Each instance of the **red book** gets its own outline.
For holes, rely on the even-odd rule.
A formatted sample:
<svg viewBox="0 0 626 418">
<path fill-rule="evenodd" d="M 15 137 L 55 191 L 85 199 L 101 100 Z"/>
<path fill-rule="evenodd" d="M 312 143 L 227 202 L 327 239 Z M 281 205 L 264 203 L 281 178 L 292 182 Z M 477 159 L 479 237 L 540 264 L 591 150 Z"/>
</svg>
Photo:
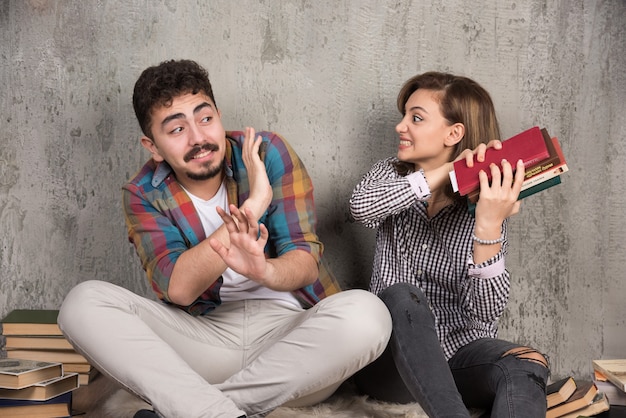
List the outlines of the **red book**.
<svg viewBox="0 0 626 418">
<path fill-rule="evenodd" d="M 546 130 L 541 129 L 549 153 L 549 157 L 532 166 L 526 167 L 525 179 L 522 185 L 521 191 L 524 191 L 532 187 L 561 175 L 569 170 L 557 138 L 555 137 L 550 138 Z M 466 195 L 470 202 L 475 203 L 478 201 L 480 189 L 476 189 Z"/>
<path fill-rule="evenodd" d="M 525 167 L 529 167 L 548 157 L 549 153 L 541 131 L 539 127 L 533 127 L 502 142 L 502 150 L 496 150 L 491 148 L 486 151 L 485 156 L 485 161 L 481 162 L 474 161 L 474 166 L 470 168 L 466 164 L 465 159 L 454 162 L 454 170 L 449 173 L 454 190 L 459 192 L 461 195 L 465 195 L 479 188 L 479 179 L 478 174 L 480 170 L 484 170 L 487 174 L 489 179 L 491 179 L 491 174 L 489 167 L 491 163 L 495 163 L 500 167 L 501 160 L 505 159 L 515 166 L 516 162 L 521 159 Z"/>
</svg>

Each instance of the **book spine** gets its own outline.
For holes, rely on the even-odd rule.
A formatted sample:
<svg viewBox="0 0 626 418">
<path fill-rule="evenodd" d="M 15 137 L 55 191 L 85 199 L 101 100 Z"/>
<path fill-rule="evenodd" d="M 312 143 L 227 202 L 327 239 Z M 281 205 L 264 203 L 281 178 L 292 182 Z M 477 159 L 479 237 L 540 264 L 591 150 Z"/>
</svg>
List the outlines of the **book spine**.
<svg viewBox="0 0 626 418">
<path fill-rule="evenodd" d="M 532 188 L 555 178 L 568 171 L 567 164 L 557 168 L 556 169 L 538 176 L 530 178 L 523 183 L 518 200 L 525 198 L 537 192 L 561 183 L 552 183 L 541 188 L 535 189 L 529 193 L 528 190 Z M 479 189 L 467 195 L 468 201 L 475 204 L 479 198 Z"/>
<path fill-rule="evenodd" d="M 527 189 L 520 192 L 518 199 L 519 200 L 526 198 L 532 195 L 557 185 L 561 183 L 560 175 L 535 185 Z M 475 216 L 476 202 L 473 202 L 468 199 L 468 211 L 470 215 Z"/>
<path fill-rule="evenodd" d="M 550 154 L 550 157 L 536 166 L 530 168 L 525 174 L 525 180 L 521 190 L 523 190 L 535 184 L 564 173 L 568 171 L 568 167 L 557 137 L 550 137 L 545 129 L 542 129 L 542 134 Z"/>
<path fill-rule="evenodd" d="M 529 189 L 529 188 L 546 181 L 556 177 L 568 171 L 568 167 L 566 163 L 561 165 L 557 166 L 550 170 L 541 173 L 529 178 L 523 182 L 521 190 L 522 191 Z"/>
</svg>

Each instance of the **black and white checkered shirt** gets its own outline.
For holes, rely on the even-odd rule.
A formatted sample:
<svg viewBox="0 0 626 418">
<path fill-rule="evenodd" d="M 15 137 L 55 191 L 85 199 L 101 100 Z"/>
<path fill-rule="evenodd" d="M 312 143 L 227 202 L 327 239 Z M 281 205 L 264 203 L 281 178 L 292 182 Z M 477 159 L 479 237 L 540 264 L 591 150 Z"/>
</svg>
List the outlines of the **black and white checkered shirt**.
<svg viewBox="0 0 626 418">
<path fill-rule="evenodd" d="M 436 322 L 436 327 L 443 350 L 448 359 L 461 347 L 475 339 L 497 336 L 497 321 L 508 302 L 510 276 L 504 265 L 507 243 L 505 238 L 500 252 L 491 259 L 475 266 L 472 262 L 474 221 L 463 202 L 447 206 L 431 219 L 427 215 L 425 199 L 431 194 L 421 171 L 404 176 L 399 175 L 394 165 L 396 158 L 388 158 L 375 164 L 354 189 L 350 202 L 351 213 L 354 219 L 368 227 L 377 229 L 376 248 L 370 290 L 376 294 L 396 282 L 406 282 L 421 288 L 429 300 Z M 502 230 L 506 239 L 506 221 Z"/>
</svg>

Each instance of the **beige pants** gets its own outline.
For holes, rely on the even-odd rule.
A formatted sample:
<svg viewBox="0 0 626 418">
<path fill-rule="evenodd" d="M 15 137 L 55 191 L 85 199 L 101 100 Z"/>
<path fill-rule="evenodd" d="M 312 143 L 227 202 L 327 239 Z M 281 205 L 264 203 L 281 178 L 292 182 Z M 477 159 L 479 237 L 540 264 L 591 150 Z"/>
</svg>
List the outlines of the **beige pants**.
<svg viewBox="0 0 626 418">
<path fill-rule="evenodd" d="M 95 367 L 153 405 L 159 415 L 165 417 L 214 417 L 235 418 L 246 413 L 250 417 L 262 417 L 286 402 L 292 406 L 312 404 L 329 397 L 343 381 L 383 353 L 391 332 L 391 320 L 386 307 L 377 297 L 363 290 L 348 290 L 324 299 L 311 309 L 303 310 L 279 301 L 251 300 L 225 303 L 206 316 L 193 317 L 179 309 L 144 298 L 111 283 L 99 281 L 87 281 L 76 286 L 66 297 L 59 315 L 59 325 L 67 338 Z"/>
</svg>

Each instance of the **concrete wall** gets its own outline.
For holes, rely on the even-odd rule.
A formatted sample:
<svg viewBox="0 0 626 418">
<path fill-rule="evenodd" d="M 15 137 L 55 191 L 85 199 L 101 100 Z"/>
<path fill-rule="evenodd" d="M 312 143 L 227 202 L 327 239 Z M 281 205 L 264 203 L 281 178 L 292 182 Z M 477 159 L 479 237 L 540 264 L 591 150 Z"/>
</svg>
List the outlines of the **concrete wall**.
<svg viewBox="0 0 626 418">
<path fill-rule="evenodd" d="M 551 356 L 555 377 L 567 374 L 589 378 L 592 358 L 626 356 L 625 204 L 626 56 L 626 3 L 622 1 L 468 0 L 424 1 L 190 0 L 94 1 L 0 0 L 0 316 L 15 308 L 58 308 L 69 288 L 86 279 L 108 280 L 144 294 L 148 287 L 125 232 L 120 210 L 120 187 L 148 157 L 139 145 L 139 129 L 132 113 L 131 94 L 134 81 L 145 67 L 170 58 L 193 58 L 208 67 L 227 129 L 248 126 L 279 131 L 292 143 L 305 162 L 315 182 L 321 235 L 326 243 L 329 263 L 345 285 L 365 287 L 369 275 L 375 235 L 348 221 L 347 201 L 354 185 L 375 160 L 395 153 L 396 95 L 403 80 L 426 69 L 450 71 L 475 78 L 492 92 L 506 138 L 533 125 L 544 126 L 560 138 L 571 169 L 559 187 L 527 199 L 511 223 L 509 267 L 513 275 L 512 299 L 501 324 L 501 336 L 536 346 Z"/>
</svg>

